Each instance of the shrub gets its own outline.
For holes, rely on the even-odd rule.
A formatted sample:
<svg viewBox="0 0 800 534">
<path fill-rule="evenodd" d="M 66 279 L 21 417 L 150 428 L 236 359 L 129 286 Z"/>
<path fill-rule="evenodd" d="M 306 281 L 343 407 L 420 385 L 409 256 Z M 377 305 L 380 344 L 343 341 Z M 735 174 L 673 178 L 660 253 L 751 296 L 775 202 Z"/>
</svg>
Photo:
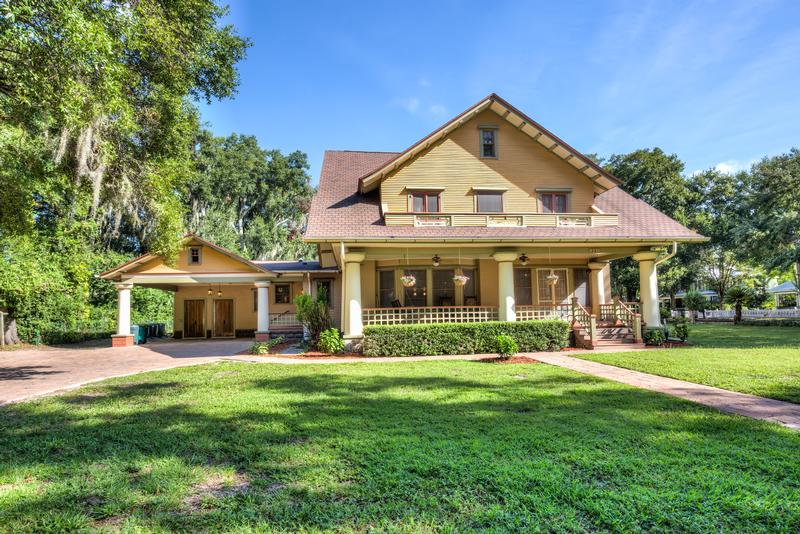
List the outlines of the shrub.
<svg viewBox="0 0 800 534">
<path fill-rule="evenodd" d="M 659 309 L 660 316 L 663 322 L 664 321 L 669 320 L 671 317 L 671 311 L 668 307 L 662 306 Z"/>
<path fill-rule="evenodd" d="M 506 334 L 500 334 L 494 337 L 497 345 L 497 353 L 504 359 L 509 359 L 519 351 L 519 346 L 514 338 Z"/>
<path fill-rule="evenodd" d="M 344 350 L 344 341 L 339 331 L 335 328 L 331 328 L 321 331 L 317 345 L 320 351 L 330 354 L 335 354 Z"/>
<path fill-rule="evenodd" d="M 254 342 L 251 346 L 249 350 L 250 354 L 259 355 L 269 354 L 270 350 L 274 347 L 284 342 L 284 338 L 280 335 L 279 337 L 273 338 L 267 341 L 260 341 Z"/>
<path fill-rule="evenodd" d="M 314 345 L 318 343 L 321 332 L 332 327 L 332 322 L 328 305 L 328 299 L 324 290 L 319 290 L 316 297 L 306 294 L 302 294 L 295 298 L 294 302 L 296 306 L 296 319 L 308 330 L 311 340 Z"/>
<path fill-rule="evenodd" d="M 691 311 L 693 317 L 696 316 L 696 312 L 703 311 L 708 307 L 709 301 L 701 292 L 695 290 L 691 290 L 686 292 L 683 300 L 685 308 Z"/>
<path fill-rule="evenodd" d="M 643 334 L 644 341 L 646 345 L 653 346 L 661 346 L 665 341 L 665 337 L 663 329 L 659 328 L 655 328 L 653 329 L 647 329 Z"/>
<path fill-rule="evenodd" d="M 684 342 L 688 340 L 690 329 L 690 324 L 689 320 L 683 317 L 673 319 L 673 324 L 675 336 L 679 339 Z"/>
<path fill-rule="evenodd" d="M 735 313 L 734 320 L 734 325 L 742 320 L 742 307 L 752 298 L 752 293 L 750 289 L 743 285 L 737 285 L 729 288 L 724 296 L 725 298 L 725 302 L 734 306 Z"/>
<path fill-rule="evenodd" d="M 366 356 L 404 356 L 491 353 L 497 352 L 496 336 L 503 334 L 510 336 L 517 342 L 519 351 L 527 352 L 553 350 L 560 350 L 568 345 L 569 333 L 569 325 L 566 321 L 552 320 L 545 321 L 493 322 L 450 324 L 371 326 L 365 328 L 363 346 L 363 351 Z"/>
</svg>

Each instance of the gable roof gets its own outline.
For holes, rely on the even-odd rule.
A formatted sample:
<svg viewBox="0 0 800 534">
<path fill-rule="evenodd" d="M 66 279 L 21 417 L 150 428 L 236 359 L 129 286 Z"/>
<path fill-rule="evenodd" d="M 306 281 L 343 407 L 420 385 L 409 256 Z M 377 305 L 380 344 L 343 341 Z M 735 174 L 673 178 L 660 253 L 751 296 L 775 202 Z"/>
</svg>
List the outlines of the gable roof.
<svg viewBox="0 0 800 534">
<path fill-rule="evenodd" d="M 613 241 L 637 240 L 664 241 L 703 241 L 707 239 L 687 228 L 646 203 L 633 197 L 617 186 L 595 197 L 594 204 L 605 213 L 618 213 L 619 226 L 591 227 L 439 227 L 386 226 L 381 213 L 379 191 L 360 193 L 361 178 L 373 169 L 386 164 L 398 156 L 398 152 L 325 151 L 318 190 L 312 201 L 307 228 L 303 239 L 309 241 L 360 239 L 364 240 L 413 239 L 438 240 L 456 239 L 460 240 L 505 239 L 513 240 L 580 241 L 588 239 L 601 239 Z"/>
<path fill-rule="evenodd" d="M 792 281 L 788 281 L 782 283 L 767 290 L 768 292 L 773 294 L 782 293 L 794 293 L 798 291 L 796 286 Z"/>
<path fill-rule="evenodd" d="M 204 239 L 193 233 L 187 233 L 181 239 L 182 246 L 193 242 L 197 242 L 235 260 L 240 262 L 250 267 L 256 271 L 261 271 L 266 273 L 273 274 L 273 271 L 248 260 L 229 250 Z M 114 278 L 116 275 L 124 273 L 136 266 L 160 257 L 151 253 L 146 253 L 98 275 L 100 278 L 109 280 Z"/>
<path fill-rule="evenodd" d="M 584 175 L 602 189 L 607 190 L 619 185 L 620 181 L 597 164 L 496 94 L 492 93 L 451 120 L 418 141 L 409 148 L 378 164 L 359 177 L 359 191 L 365 193 L 375 189 L 383 178 L 439 141 L 486 109 L 490 109 L 551 152 L 574 167 L 576 171 Z"/>
</svg>

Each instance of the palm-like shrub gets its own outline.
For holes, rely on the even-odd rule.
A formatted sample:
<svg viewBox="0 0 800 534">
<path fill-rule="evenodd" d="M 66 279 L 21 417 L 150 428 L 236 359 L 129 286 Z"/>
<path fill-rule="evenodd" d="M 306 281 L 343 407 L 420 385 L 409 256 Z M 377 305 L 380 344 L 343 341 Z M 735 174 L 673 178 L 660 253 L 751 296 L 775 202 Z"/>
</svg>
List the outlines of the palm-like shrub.
<svg viewBox="0 0 800 534">
<path fill-rule="evenodd" d="M 734 306 L 735 313 L 734 318 L 734 325 L 742 320 L 742 308 L 752 297 L 752 293 L 750 289 L 742 285 L 737 285 L 729 288 L 725 295 L 725 301 Z"/>
</svg>

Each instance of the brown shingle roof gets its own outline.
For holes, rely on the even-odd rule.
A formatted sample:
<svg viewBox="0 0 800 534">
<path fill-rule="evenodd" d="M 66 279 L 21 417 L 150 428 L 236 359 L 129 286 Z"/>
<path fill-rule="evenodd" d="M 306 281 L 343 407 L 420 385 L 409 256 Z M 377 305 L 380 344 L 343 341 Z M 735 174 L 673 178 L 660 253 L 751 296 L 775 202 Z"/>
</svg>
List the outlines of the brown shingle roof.
<svg viewBox="0 0 800 534">
<path fill-rule="evenodd" d="M 517 239 L 570 240 L 591 238 L 694 241 L 704 239 L 699 234 L 685 227 L 646 203 L 633 197 L 617 186 L 595 197 L 595 205 L 606 213 L 619 214 L 619 226 L 580 228 L 550 227 L 435 227 L 385 226 L 380 211 L 379 190 L 363 195 L 359 193 L 359 180 L 364 174 L 396 157 L 398 152 L 325 151 L 318 191 L 312 202 L 305 238 L 311 240 L 359 238 L 368 239 L 426 239 Z"/>
</svg>

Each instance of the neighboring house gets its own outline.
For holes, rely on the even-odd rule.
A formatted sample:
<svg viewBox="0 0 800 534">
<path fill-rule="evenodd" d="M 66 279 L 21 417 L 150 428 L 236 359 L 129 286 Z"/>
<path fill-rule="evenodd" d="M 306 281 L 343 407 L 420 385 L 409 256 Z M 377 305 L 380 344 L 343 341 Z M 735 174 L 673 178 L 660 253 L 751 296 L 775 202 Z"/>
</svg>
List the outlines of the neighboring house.
<svg viewBox="0 0 800 534">
<path fill-rule="evenodd" d="M 796 286 L 792 281 L 788 281 L 768 289 L 767 292 L 775 296 L 776 308 L 797 307 L 800 302 L 800 292 Z"/>
<path fill-rule="evenodd" d="M 716 291 L 707 289 L 696 290 L 703 295 L 712 304 L 717 304 L 721 301 Z M 687 293 L 685 290 L 680 290 L 675 295 L 675 309 L 681 309 L 685 308 L 683 300 Z M 671 296 L 662 296 L 659 300 L 668 302 L 671 300 Z"/>
<path fill-rule="evenodd" d="M 252 262 L 226 254 L 245 274 L 235 280 L 213 272 L 218 267 L 195 263 L 196 275 L 183 280 L 184 268 L 170 284 L 176 292 L 176 331 L 187 337 L 187 313 L 205 314 L 205 327 L 196 326 L 193 335 L 205 329 L 213 337 L 218 327 L 209 309 L 226 309 L 215 297 L 218 280 L 223 291 L 254 292 L 258 285 L 272 307 L 281 281 L 292 281 L 292 296 L 320 278 L 329 280 L 337 322 L 348 339 L 360 338 L 366 325 L 528 320 L 557 316 L 573 321 L 577 330 L 594 345 L 603 322 L 624 323 L 633 331 L 641 321 L 651 326 L 660 325 L 656 265 L 682 242 L 698 242 L 706 239 L 622 190 L 616 177 L 493 93 L 402 152 L 326 151 L 318 191 L 312 202 L 305 240 L 317 245 L 319 263 L 302 270 L 295 262 L 285 262 L 286 273 L 265 262 Z M 641 318 L 638 303 L 626 304 L 611 300 L 609 260 L 632 256 L 640 264 Z M 232 303 L 236 311 L 225 334 L 255 330 L 261 335 L 275 328 L 257 318 L 250 298 L 247 305 Z M 103 275 L 108 279 L 137 284 L 147 281 L 124 267 Z M 205 301 L 203 312 L 186 301 Z M 225 253 L 206 243 L 212 254 Z M 212 287 L 207 299 L 203 293 L 210 282 Z"/>
</svg>

